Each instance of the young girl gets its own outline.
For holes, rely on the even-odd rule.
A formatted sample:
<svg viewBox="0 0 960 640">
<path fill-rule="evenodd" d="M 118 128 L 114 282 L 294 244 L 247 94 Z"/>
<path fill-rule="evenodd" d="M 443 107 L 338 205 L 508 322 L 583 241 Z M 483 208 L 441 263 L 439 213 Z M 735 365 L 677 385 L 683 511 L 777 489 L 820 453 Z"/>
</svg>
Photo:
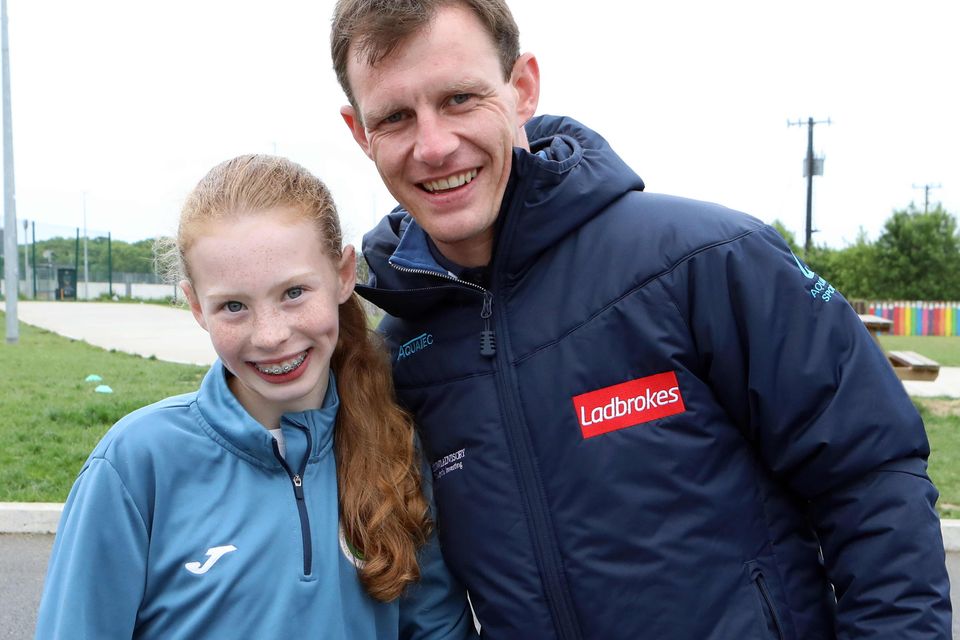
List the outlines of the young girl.
<svg viewBox="0 0 960 640">
<path fill-rule="evenodd" d="M 219 357 L 195 393 L 173 397 L 130 414 L 112 428 L 91 454 L 68 496 L 53 549 L 38 618 L 37 638 L 97 639 L 316 638 L 468 638 L 475 634 L 463 591 L 444 567 L 431 531 L 411 422 L 393 402 L 389 365 L 368 331 L 364 313 L 353 291 L 356 258 L 352 246 L 343 247 L 335 207 L 325 186 L 300 166 L 282 158 L 244 155 L 215 167 L 194 189 L 183 209 L 172 255 L 182 274 L 181 286 L 197 321 L 208 333 Z"/>
</svg>

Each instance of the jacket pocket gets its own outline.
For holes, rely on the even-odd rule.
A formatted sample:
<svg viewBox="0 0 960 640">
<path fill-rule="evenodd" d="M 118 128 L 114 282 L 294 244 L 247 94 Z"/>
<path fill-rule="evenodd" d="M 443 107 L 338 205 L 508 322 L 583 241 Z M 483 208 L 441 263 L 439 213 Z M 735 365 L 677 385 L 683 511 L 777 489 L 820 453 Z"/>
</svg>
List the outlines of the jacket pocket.
<svg viewBox="0 0 960 640">
<path fill-rule="evenodd" d="M 745 567 L 748 575 L 756 592 L 759 609 L 761 629 L 765 631 L 767 637 L 778 640 L 786 640 L 781 616 L 778 612 L 777 605 L 764 571 L 764 567 L 756 560 L 745 563 Z"/>
</svg>

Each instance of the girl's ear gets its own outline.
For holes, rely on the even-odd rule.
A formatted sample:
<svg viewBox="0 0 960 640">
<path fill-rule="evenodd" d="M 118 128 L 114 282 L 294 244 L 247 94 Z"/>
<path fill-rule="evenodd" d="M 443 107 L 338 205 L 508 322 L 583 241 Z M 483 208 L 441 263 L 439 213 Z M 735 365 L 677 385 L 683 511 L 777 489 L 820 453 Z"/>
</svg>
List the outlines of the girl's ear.
<svg viewBox="0 0 960 640">
<path fill-rule="evenodd" d="M 356 254 L 353 245 L 345 245 L 337 268 L 338 272 L 340 286 L 338 296 L 338 303 L 342 304 L 347 301 L 353 292 L 356 281 Z"/>
<path fill-rule="evenodd" d="M 192 285 L 188 280 L 185 279 L 180 281 L 179 285 L 189 304 L 191 312 L 198 323 L 204 330 L 208 330 L 200 303 L 195 290 Z"/>
</svg>

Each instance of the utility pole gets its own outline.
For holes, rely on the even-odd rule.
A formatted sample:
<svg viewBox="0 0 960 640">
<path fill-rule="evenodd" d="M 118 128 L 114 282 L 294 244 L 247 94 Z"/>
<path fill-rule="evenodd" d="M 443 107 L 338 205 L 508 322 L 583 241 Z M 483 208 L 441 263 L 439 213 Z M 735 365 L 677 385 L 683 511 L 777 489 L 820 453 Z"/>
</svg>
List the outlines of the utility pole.
<svg viewBox="0 0 960 640">
<path fill-rule="evenodd" d="M 923 189 L 925 194 L 924 203 L 924 211 L 925 215 L 928 211 L 929 205 L 929 194 L 932 189 L 938 189 L 942 187 L 941 183 L 936 185 L 927 183 L 929 184 L 919 185 L 914 184 L 911 186 L 915 189 Z"/>
<path fill-rule="evenodd" d="M 16 221 L 14 179 L 9 60 L 9 55 L 6 0 L 0 0 L 0 22 L 2 57 L 2 88 L 3 134 L 4 196 L 4 249 L 6 308 L 6 342 L 13 344 L 19 342 L 19 332 L 17 306 L 19 278 L 18 271 L 17 238 L 18 233 Z"/>
<path fill-rule="evenodd" d="M 24 252 L 24 271 L 23 276 L 25 282 L 29 282 L 30 274 L 29 252 L 28 248 L 30 244 L 29 237 L 29 221 L 25 218 L 22 222 L 24 230 L 24 240 L 23 244 L 25 249 Z"/>
<path fill-rule="evenodd" d="M 804 257 L 808 257 L 812 247 L 812 199 L 813 175 L 823 175 L 823 157 L 815 158 L 813 152 L 813 129 L 816 124 L 831 124 L 831 120 L 815 121 L 813 117 L 809 117 L 805 123 L 799 119 L 795 122 L 788 121 L 788 127 L 808 125 L 808 141 L 807 154 L 804 160 L 804 175 L 807 179 L 806 217 L 805 232 Z"/>
</svg>

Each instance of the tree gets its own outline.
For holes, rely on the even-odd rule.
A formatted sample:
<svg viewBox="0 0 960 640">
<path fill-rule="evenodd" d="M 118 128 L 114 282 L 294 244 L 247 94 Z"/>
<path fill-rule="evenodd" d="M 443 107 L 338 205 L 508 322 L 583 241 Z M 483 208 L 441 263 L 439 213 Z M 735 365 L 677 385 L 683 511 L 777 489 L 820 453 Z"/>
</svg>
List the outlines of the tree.
<svg viewBox="0 0 960 640">
<path fill-rule="evenodd" d="M 794 233 L 788 230 L 786 226 L 779 219 L 772 221 L 771 226 L 781 234 L 791 251 L 797 256 L 802 256 L 802 251 L 795 239 Z"/>
<path fill-rule="evenodd" d="M 839 250 L 821 246 L 814 247 L 807 261 L 811 269 L 820 274 L 849 300 L 888 298 L 878 288 L 878 267 L 875 245 L 869 242 L 865 231 L 861 228 L 854 244 Z"/>
<path fill-rule="evenodd" d="M 911 205 L 908 209 L 894 212 L 885 224 L 884 230 L 875 245 L 877 290 L 889 299 L 926 300 L 951 300 L 960 299 L 960 236 L 958 236 L 956 219 L 940 207 L 926 213 Z"/>
<path fill-rule="evenodd" d="M 130 243 L 114 239 L 110 244 L 110 255 L 108 260 L 108 242 L 106 236 L 101 236 L 87 239 L 87 258 L 91 275 L 105 278 L 111 261 L 113 272 L 118 273 L 126 272 L 135 273 L 153 273 L 153 240 L 148 239 Z M 77 264 L 83 269 L 83 259 L 84 243 L 81 237 L 79 244 L 79 257 L 77 253 L 77 242 L 75 238 L 55 237 L 37 241 L 35 251 L 39 265 L 70 266 Z M 30 248 L 21 245 L 21 254 Z"/>
</svg>

